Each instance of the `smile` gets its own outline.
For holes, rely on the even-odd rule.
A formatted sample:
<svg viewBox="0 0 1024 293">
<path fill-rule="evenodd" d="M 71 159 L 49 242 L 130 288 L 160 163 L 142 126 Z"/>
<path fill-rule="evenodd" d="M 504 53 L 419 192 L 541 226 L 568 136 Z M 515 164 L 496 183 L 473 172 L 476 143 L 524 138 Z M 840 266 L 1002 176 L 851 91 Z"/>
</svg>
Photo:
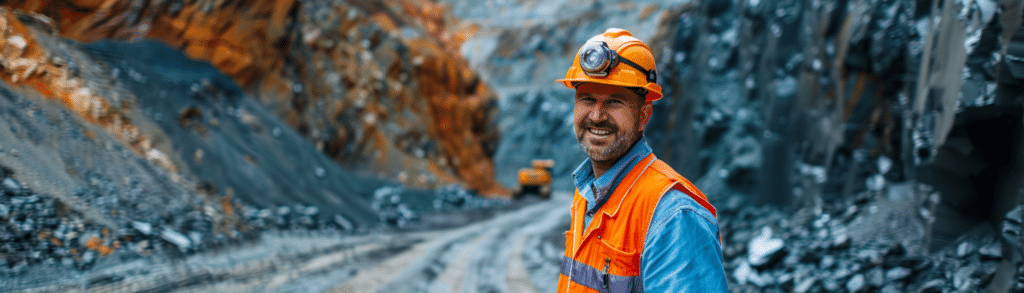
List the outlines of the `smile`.
<svg viewBox="0 0 1024 293">
<path fill-rule="evenodd" d="M 613 133 L 611 130 L 604 129 L 588 128 L 588 131 L 592 134 L 596 135 L 601 136 L 609 135 Z"/>
</svg>

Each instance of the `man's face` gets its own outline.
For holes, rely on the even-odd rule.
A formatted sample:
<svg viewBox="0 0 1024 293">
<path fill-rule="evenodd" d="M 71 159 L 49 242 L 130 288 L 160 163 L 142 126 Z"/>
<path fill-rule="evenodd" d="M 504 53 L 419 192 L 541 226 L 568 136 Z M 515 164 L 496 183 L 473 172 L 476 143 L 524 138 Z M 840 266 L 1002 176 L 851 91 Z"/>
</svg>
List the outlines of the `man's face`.
<svg viewBox="0 0 1024 293">
<path fill-rule="evenodd" d="M 616 160 L 627 152 L 631 146 L 640 136 L 651 115 L 652 107 L 650 103 L 645 103 L 643 98 L 625 87 L 593 83 L 584 83 L 577 87 L 573 117 L 575 134 L 580 145 L 584 151 L 593 161 L 602 162 L 607 162 Z"/>
</svg>

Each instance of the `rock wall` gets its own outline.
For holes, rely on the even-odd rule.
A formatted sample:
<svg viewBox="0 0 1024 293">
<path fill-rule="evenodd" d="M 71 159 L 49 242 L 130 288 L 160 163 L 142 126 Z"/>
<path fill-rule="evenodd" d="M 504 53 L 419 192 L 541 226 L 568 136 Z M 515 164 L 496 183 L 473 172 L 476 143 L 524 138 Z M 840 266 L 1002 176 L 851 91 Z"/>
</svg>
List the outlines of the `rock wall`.
<svg viewBox="0 0 1024 293">
<path fill-rule="evenodd" d="M 498 136 L 493 117 L 497 111 L 494 96 L 487 87 L 456 53 L 460 43 L 475 29 L 457 22 L 444 13 L 444 7 L 425 1 L 341 1 L 319 2 L 274 1 L 14 1 L 5 3 L 8 7 L 41 14 L 40 21 L 52 23 L 61 36 L 84 42 L 108 39 L 132 42 L 146 38 L 160 40 L 184 52 L 193 59 L 207 61 L 229 76 L 247 92 L 272 108 L 290 125 L 336 161 L 353 169 L 366 170 L 413 186 L 428 187 L 460 181 L 483 194 L 503 195 L 508 193 L 494 178 L 493 155 Z"/>
<path fill-rule="evenodd" d="M 470 1 L 451 1 L 456 16 L 480 24 L 480 32 L 464 44 L 463 53 L 501 95 L 500 127 L 505 135 L 524 139 L 503 141 L 496 157 L 499 169 L 515 170 L 531 157 L 567 158 L 566 165 L 556 165 L 556 177 L 566 181 L 583 156 L 562 146 L 574 146 L 570 124 L 565 119 L 571 112 L 571 92 L 550 81 L 562 76 L 582 42 L 609 27 L 626 28 L 651 45 L 659 64 L 659 78 L 666 90 L 666 98 L 654 103 L 655 110 L 646 135 L 656 154 L 712 196 L 747 195 L 755 202 L 802 207 L 819 201 L 838 202 L 863 192 L 885 190 L 891 184 L 909 181 L 931 184 L 943 199 L 937 209 L 939 219 L 954 220 L 938 232 L 955 236 L 977 223 L 997 221 L 1020 200 L 1024 145 L 1020 138 L 1021 108 L 1014 43 L 1019 41 L 1020 3 L 992 1 L 830 1 L 807 3 L 800 1 L 686 1 L 617 3 L 612 1 L 569 2 L 533 1 L 494 3 L 484 9 Z M 491 18 L 491 10 L 502 12 Z M 922 201 L 929 193 L 918 193 Z"/>
<path fill-rule="evenodd" d="M 1020 82 L 1013 69 L 1019 66 L 1015 53 L 1006 53 L 1005 48 L 1016 48 L 1015 31 L 1008 31 L 1020 9 L 998 1 L 826 1 L 821 3 L 708 1 L 697 7 L 680 9 L 652 44 L 658 52 L 670 99 L 655 110 L 672 114 L 655 118 L 655 150 L 662 150 L 662 158 L 683 169 L 707 192 L 748 194 L 759 202 L 801 206 L 840 201 L 864 192 L 880 192 L 899 182 L 922 182 L 934 187 L 942 199 L 937 208 L 937 234 L 956 237 L 976 224 L 996 221 L 1021 200 L 1021 169 L 1024 165 L 1021 132 L 1022 96 L 1015 90 Z M 914 194 L 923 201 L 931 192 L 918 192 Z"/>
</svg>

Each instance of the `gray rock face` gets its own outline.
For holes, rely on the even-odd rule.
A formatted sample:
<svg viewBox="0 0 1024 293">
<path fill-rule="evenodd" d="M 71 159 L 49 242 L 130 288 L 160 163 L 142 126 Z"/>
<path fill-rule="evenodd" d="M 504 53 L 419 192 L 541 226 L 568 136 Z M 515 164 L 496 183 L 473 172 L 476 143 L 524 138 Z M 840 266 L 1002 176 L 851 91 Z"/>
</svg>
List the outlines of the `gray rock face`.
<svg viewBox="0 0 1024 293">
<path fill-rule="evenodd" d="M 499 122 L 502 127 L 503 138 L 496 152 L 495 159 L 500 181 L 508 186 L 518 186 L 518 168 L 526 168 L 532 159 L 555 159 L 552 175 L 555 180 L 554 187 L 562 189 L 572 189 L 572 173 L 586 158 L 575 138 L 571 117 L 573 108 L 571 92 L 558 89 L 542 90 L 511 94 L 504 99 L 503 116 Z"/>
<path fill-rule="evenodd" d="M 229 78 L 218 72 L 211 65 L 190 60 L 181 53 L 156 42 L 121 43 L 102 41 L 85 45 L 86 51 L 99 56 L 118 56 L 120 60 L 111 60 L 109 66 L 122 72 L 134 72 L 149 77 L 146 83 L 132 81 L 128 76 L 123 77 L 126 89 L 132 91 L 139 103 L 151 109 L 150 117 L 169 117 L 154 122 L 176 145 L 177 156 L 190 159 L 182 160 L 182 168 L 216 195 L 222 195 L 230 189 L 232 195 L 257 208 L 275 207 L 283 205 L 301 204 L 305 206 L 317 206 L 322 213 L 341 214 L 355 221 L 357 226 L 368 227 L 376 225 L 376 218 L 370 210 L 368 200 L 373 191 L 384 184 L 384 180 L 353 173 L 340 167 L 255 99 L 246 96 Z M 276 137 L 270 129 L 280 129 Z"/>
</svg>

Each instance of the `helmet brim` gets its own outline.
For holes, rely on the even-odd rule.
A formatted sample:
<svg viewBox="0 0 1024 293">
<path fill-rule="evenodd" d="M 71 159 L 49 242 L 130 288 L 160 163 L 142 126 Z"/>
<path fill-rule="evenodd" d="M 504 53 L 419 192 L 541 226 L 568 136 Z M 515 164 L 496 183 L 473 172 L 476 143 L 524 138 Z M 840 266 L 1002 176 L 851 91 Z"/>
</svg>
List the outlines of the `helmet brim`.
<svg viewBox="0 0 1024 293">
<path fill-rule="evenodd" d="M 620 86 L 630 88 L 637 87 L 637 85 L 630 83 L 606 79 L 590 78 L 573 78 L 571 79 L 557 79 L 556 82 L 562 82 L 567 88 L 576 89 L 572 84 L 591 83 L 597 83 L 609 85 Z M 654 83 L 650 83 L 646 86 L 640 88 L 648 89 L 648 93 L 645 97 L 645 102 L 651 102 L 662 98 L 663 96 L 661 86 Z"/>
</svg>

